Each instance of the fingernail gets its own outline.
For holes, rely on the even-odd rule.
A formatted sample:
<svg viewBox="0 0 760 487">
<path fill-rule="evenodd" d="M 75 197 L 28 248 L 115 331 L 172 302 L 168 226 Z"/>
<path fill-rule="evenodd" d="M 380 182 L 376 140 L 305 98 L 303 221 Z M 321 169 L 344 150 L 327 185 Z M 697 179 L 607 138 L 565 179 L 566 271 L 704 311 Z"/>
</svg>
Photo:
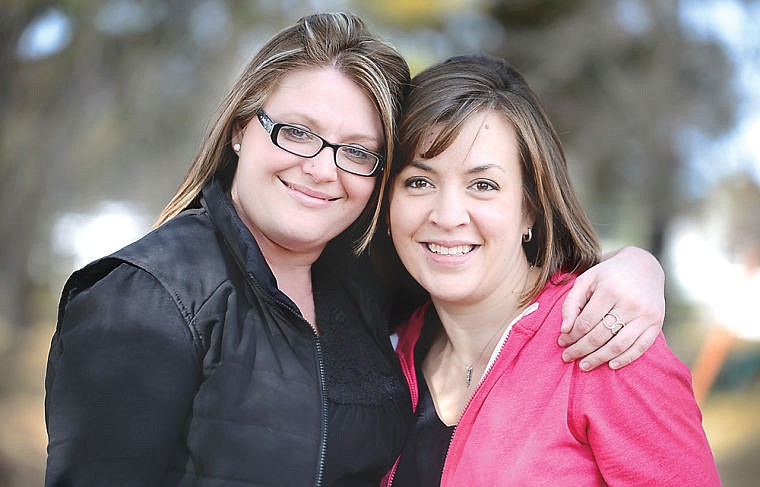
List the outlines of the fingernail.
<svg viewBox="0 0 760 487">
<path fill-rule="evenodd" d="M 616 361 L 611 361 L 609 365 L 611 369 L 616 369 L 620 367 L 620 362 Z"/>
<path fill-rule="evenodd" d="M 562 357 L 563 361 L 567 362 L 571 362 L 572 360 L 572 359 L 568 354 L 564 353 L 563 352 Z"/>
<path fill-rule="evenodd" d="M 563 334 L 558 338 L 558 345 L 564 347 L 568 342 L 567 336 Z"/>
<path fill-rule="evenodd" d="M 580 368 L 585 371 L 586 371 L 590 370 L 591 364 L 586 361 L 582 361 L 580 364 Z"/>
<path fill-rule="evenodd" d="M 569 332 L 569 327 L 567 321 L 563 319 L 562 323 L 561 324 L 561 332 L 566 333 L 568 330 Z"/>
</svg>

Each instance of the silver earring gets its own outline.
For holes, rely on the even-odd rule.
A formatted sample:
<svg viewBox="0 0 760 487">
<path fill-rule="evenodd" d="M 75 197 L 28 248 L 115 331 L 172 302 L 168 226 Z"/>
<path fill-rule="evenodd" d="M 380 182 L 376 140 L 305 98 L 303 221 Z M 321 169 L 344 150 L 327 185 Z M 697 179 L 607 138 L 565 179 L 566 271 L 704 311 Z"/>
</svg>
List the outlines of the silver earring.
<svg viewBox="0 0 760 487">
<path fill-rule="evenodd" d="M 241 145 L 239 143 L 235 143 L 233 146 L 233 150 L 236 152 L 239 152 L 241 148 Z"/>
<path fill-rule="evenodd" d="M 531 241 L 532 239 L 532 228 L 530 227 L 527 228 L 527 233 L 526 233 L 522 235 L 522 239 L 523 243 L 527 243 Z"/>
</svg>

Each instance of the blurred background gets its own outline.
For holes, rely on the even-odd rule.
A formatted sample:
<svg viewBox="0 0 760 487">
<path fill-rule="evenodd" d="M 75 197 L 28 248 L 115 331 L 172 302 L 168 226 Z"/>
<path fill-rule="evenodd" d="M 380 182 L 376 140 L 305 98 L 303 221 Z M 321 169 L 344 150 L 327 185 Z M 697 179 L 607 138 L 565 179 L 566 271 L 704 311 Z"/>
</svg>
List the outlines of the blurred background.
<svg viewBox="0 0 760 487">
<path fill-rule="evenodd" d="M 0 10 L 0 387 L 0 486 L 42 485 L 45 457 L 44 378 L 47 350 L 55 325 L 58 294 L 69 272 L 143 235 L 177 187 L 194 154 L 216 104 L 258 47 L 280 28 L 313 11 L 355 11 L 405 55 L 414 72 L 456 53 L 485 52 L 504 56 L 526 76 L 543 100 L 566 146 L 574 180 L 608 251 L 623 245 L 636 245 L 652 251 L 666 268 L 668 309 L 664 332 L 677 355 L 691 367 L 708 434 L 725 486 L 755 486 L 760 472 L 760 180 L 760 2 L 747 0 L 393 0 L 381 2 L 370 0 L 71 0 L 67 1 L 3 0 Z"/>
</svg>

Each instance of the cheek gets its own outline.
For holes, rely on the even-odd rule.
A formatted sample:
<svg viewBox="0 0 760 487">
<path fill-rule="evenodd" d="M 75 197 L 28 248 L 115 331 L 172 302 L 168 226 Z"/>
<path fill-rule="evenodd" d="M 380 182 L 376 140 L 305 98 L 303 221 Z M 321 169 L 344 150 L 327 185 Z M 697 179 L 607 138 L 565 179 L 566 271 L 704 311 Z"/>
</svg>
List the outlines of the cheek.
<svg viewBox="0 0 760 487">
<path fill-rule="evenodd" d="M 392 231 L 393 232 L 400 231 L 403 220 L 399 217 L 404 211 L 404 202 L 403 198 L 399 198 L 396 191 L 392 191 L 389 201 L 388 216 L 388 223 Z"/>
<path fill-rule="evenodd" d="M 256 165 L 251 163 L 251 155 L 247 153 L 247 157 L 240 157 L 237 163 L 232 179 L 232 186 L 233 192 L 237 192 L 239 197 L 248 194 L 257 194 L 262 185 L 261 165 Z"/>
<path fill-rule="evenodd" d="M 348 174 L 344 175 L 341 174 L 341 183 L 347 196 L 349 201 L 363 208 L 368 204 L 375 188 L 376 178 L 367 178 Z"/>
<path fill-rule="evenodd" d="M 423 215 L 424 211 L 420 201 L 414 201 L 410 198 L 396 195 L 390 199 L 389 218 L 389 222 L 393 239 L 395 244 L 403 244 L 410 238 L 412 238 L 416 231 L 423 223 L 424 219 Z"/>
<path fill-rule="evenodd" d="M 488 238 L 501 241 L 510 241 L 514 240 L 515 236 L 521 238 L 525 220 L 521 210 L 511 205 L 484 205 L 477 208 L 471 209 L 470 214 L 471 219 L 481 233 Z"/>
</svg>

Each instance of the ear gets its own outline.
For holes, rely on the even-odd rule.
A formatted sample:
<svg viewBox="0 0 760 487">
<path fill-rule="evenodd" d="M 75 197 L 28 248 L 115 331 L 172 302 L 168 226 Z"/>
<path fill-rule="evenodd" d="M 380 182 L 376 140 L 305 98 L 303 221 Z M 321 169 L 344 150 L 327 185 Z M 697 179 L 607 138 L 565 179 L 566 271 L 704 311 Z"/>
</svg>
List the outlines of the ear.
<svg viewBox="0 0 760 487">
<path fill-rule="evenodd" d="M 522 214 L 522 218 L 521 225 L 523 229 L 530 227 L 534 227 L 536 218 L 535 211 L 530 208 L 524 204 Z"/>
<path fill-rule="evenodd" d="M 233 148 L 237 144 L 242 145 L 242 141 L 245 131 L 244 127 L 241 126 L 240 122 L 235 122 L 232 129 L 232 134 L 230 144 Z"/>
</svg>

